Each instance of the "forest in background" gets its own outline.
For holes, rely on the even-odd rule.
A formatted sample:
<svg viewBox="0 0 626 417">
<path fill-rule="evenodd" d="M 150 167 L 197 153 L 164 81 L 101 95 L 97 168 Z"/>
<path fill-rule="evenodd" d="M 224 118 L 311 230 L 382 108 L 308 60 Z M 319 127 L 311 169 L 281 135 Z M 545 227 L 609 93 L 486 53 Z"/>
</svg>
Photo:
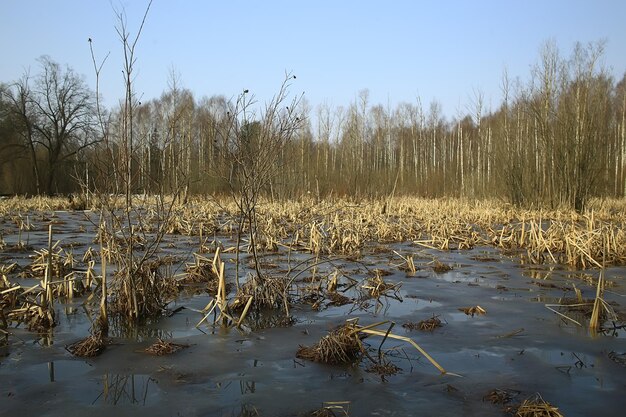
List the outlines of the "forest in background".
<svg viewBox="0 0 626 417">
<path fill-rule="evenodd" d="M 494 109 L 488 108 L 483 93 L 476 92 L 461 114 L 446 119 L 437 101 L 425 105 L 420 99 L 392 107 L 370 102 L 367 89 L 359 92 L 354 101 L 338 107 L 322 104 L 312 109 L 303 96 L 292 101 L 298 108 L 282 110 L 297 115 L 297 130 L 276 149 L 272 176 L 264 182 L 261 192 L 276 198 L 295 198 L 306 193 L 321 198 L 331 195 L 380 197 L 392 194 L 437 197 L 500 198 L 521 206 L 569 207 L 582 211 L 590 197 L 624 197 L 626 190 L 626 74 L 617 82 L 602 65 L 603 44 L 576 45 L 568 56 L 562 56 L 553 43 L 545 43 L 527 78 L 511 78 L 505 71 L 501 81 L 502 100 Z M 199 97 L 182 86 L 174 71 L 161 97 L 141 103 L 132 91 L 127 92 L 127 101 L 132 107 L 131 118 L 125 105 L 105 110 L 96 98 L 100 92 L 89 87 L 79 74 L 47 57 L 41 57 L 37 73 L 0 84 L 0 194 L 48 194 L 86 192 L 120 193 L 126 181 L 133 193 L 209 194 L 227 192 L 236 185 L 233 180 L 247 159 L 232 161 L 233 136 L 253 154 L 264 149 L 263 141 L 272 140 L 263 120 L 264 98 L 255 98 L 246 90 L 231 101 L 222 95 Z M 242 117 L 242 123 L 232 124 L 232 117 Z"/>
</svg>

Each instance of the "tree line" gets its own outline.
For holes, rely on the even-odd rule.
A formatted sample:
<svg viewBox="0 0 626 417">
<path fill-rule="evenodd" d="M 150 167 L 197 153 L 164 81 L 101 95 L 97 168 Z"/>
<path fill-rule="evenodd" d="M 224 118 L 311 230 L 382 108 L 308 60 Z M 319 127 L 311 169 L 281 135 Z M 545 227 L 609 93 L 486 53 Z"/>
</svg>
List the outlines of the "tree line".
<svg viewBox="0 0 626 417">
<path fill-rule="evenodd" d="M 329 195 L 379 196 L 411 194 L 429 197 L 499 197 L 520 205 L 565 206 L 583 210 L 590 197 L 623 196 L 626 192 L 626 74 L 617 83 L 602 66 L 603 44 L 576 45 L 568 56 L 562 56 L 553 43 L 546 43 L 527 79 L 511 78 L 505 71 L 501 82 L 502 100 L 495 109 L 487 107 L 483 93 L 476 92 L 464 110 L 447 120 L 437 100 L 426 105 L 417 97 L 413 103 L 401 103 L 394 107 L 371 103 L 367 89 L 359 92 L 354 101 L 343 106 L 320 105 L 313 110 L 305 98 L 294 101 L 299 116 L 298 129 L 272 153 L 273 175 L 265 180 L 261 191 L 275 198 L 294 198 L 306 193 L 322 198 Z M 226 192 L 248 159 L 229 160 L 232 134 L 239 138 L 238 145 L 271 139 L 259 134 L 264 123 L 248 113 L 233 133 L 232 116 L 238 112 L 237 102 L 220 95 L 198 98 L 181 84 L 173 72 L 161 97 L 142 103 L 130 96 L 133 118 L 124 117 L 124 108 L 103 109 L 89 85 L 69 67 L 64 68 L 48 57 L 42 57 L 37 75 L 24 74 L 21 79 L 0 85 L 0 194 L 47 194 L 86 191 L 120 191 L 125 180 L 134 193 L 178 192 L 182 185 L 185 195 Z M 132 128 L 131 153 L 121 138 Z M 246 91 L 248 112 L 253 112 L 254 97 Z M 254 149 L 264 149 L 262 142 Z"/>
</svg>

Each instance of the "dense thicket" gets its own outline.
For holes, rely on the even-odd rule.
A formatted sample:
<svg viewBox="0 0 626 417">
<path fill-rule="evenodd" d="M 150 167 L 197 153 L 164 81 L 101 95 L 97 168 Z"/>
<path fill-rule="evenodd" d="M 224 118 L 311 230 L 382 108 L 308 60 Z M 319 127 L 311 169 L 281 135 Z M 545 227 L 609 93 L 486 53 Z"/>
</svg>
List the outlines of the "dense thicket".
<svg viewBox="0 0 626 417">
<path fill-rule="evenodd" d="M 463 114 L 446 120 L 437 101 L 424 107 L 419 98 L 413 103 L 402 103 L 393 108 L 370 103 L 367 89 L 360 92 L 352 103 L 334 108 L 323 103 L 313 112 L 304 99 L 298 103 L 307 123 L 280 150 L 277 173 L 264 189 L 276 197 L 296 197 L 302 193 L 364 195 L 413 194 L 424 196 L 504 197 L 516 204 L 563 205 L 582 210 L 591 196 L 624 196 L 626 189 L 626 75 L 616 83 L 601 66 L 602 45 L 576 46 L 569 57 L 563 58 L 552 44 L 545 45 L 527 80 L 502 78 L 502 102 L 496 109 L 487 109 L 482 93 L 476 93 Z M 75 191 L 86 184 L 90 189 L 111 190 L 124 159 L 119 133 L 122 129 L 119 108 L 97 116 L 94 94 L 71 69 L 63 69 L 48 58 L 42 58 L 40 75 L 0 86 L 0 193 L 49 193 Z M 229 183 L 223 168 L 229 165 L 220 149 L 234 104 L 220 95 L 199 98 L 173 80 L 159 99 L 136 104 L 133 120 L 132 189 L 136 192 L 171 192 L 182 184 L 191 193 L 225 192 Z M 99 119 L 106 129 L 95 129 Z M 254 125 L 241 127 L 254 132 Z"/>
</svg>

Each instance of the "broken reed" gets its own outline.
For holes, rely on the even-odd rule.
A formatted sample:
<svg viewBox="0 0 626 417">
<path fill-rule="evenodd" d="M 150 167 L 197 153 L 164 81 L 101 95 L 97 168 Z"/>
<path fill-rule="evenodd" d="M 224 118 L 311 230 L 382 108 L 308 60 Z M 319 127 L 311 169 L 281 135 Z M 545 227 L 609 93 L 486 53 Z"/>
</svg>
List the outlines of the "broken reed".
<svg viewBox="0 0 626 417">
<path fill-rule="evenodd" d="M 393 339 L 403 341 L 410 344 L 415 348 L 436 368 L 443 374 L 458 375 L 449 373 L 419 345 L 409 337 L 394 334 L 390 332 L 393 324 L 385 331 L 375 329 L 389 322 L 385 321 L 365 326 L 358 326 L 358 319 L 349 319 L 345 324 L 338 327 L 321 338 L 317 343 L 312 346 L 300 346 L 296 354 L 296 357 L 307 360 L 334 365 L 346 364 L 353 364 L 359 361 L 361 357 L 365 356 L 371 359 L 375 364 L 384 365 L 383 363 L 374 361 L 368 353 L 362 341 L 366 337 L 372 335 L 382 337 L 383 341 L 381 344 L 388 339 Z"/>
</svg>

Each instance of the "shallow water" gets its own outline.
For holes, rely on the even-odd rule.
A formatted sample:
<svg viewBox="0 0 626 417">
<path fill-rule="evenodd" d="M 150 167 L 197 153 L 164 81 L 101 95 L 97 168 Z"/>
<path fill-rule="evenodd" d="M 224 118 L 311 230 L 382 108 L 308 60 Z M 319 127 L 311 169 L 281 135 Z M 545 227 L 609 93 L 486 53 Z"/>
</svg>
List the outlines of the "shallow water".
<svg viewBox="0 0 626 417">
<path fill-rule="evenodd" d="M 324 275 L 339 267 L 344 274 L 359 282 L 370 276 L 373 269 L 385 270 L 384 281 L 392 283 L 403 282 L 399 292 L 402 302 L 383 297 L 379 306 L 373 300 L 367 309 L 354 309 L 354 305 L 332 306 L 316 312 L 307 304 L 295 305 L 292 312 L 297 320 L 294 325 L 245 332 L 201 326 L 199 330 L 194 327 L 201 317 L 198 311 L 210 301 L 210 295 L 183 295 L 168 308 L 187 307 L 177 313 L 129 332 L 112 330 L 113 342 L 100 357 L 85 359 L 73 357 L 64 347 L 88 335 L 91 324 L 82 307 L 83 298 L 55 305 L 59 324 L 47 338 L 20 328 L 12 328 L 8 346 L 0 350 L 0 415 L 119 415 L 189 416 L 202 415 L 229 416 L 295 416 L 321 407 L 325 401 L 347 401 L 350 416 L 396 416 L 419 415 L 456 416 L 502 416 L 501 406 L 483 401 L 483 396 L 495 388 L 521 391 L 517 402 L 537 392 L 567 416 L 621 416 L 626 405 L 626 368 L 608 359 L 608 352 L 626 352 L 624 333 L 596 336 L 549 311 L 544 304 L 561 297 L 573 297 L 572 283 L 582 290 L 584 298 L 593 298 L 595 290 L 591 283 L 579 278 L 580 273 L 552 266 L 525 266 L 515 257 L 504 256 L 490 248 L 444 252 L 427 250 L 410 244 L 393 244 L 388 252 L 366 253 L 358 261 L 343 259 L 321 266 L 317 274 Z M 294 358 L 299 345 L 312 345 L 333 328 L 356 316 L 363 325 L 385 320 L 396 322 L 393 333 L 411 337 L 447 370 L 463 376 L 442 375 L 409 344 L 388 339 L 383 346 L 389 360 L 401 368 L 401 372 L 382 381 L 380 376 L 366 371 L 367 364 L 342 367 L 323 365 Z M 89 214 L 61 212 L 45 216 L 56 220 L 53 237 L 66 249 L 71 244 L 77 260 L 91 246 L 94 229 Z M 191 261 L 198 238 L 173 235 L 166 238 L 162 254 L 176 255 L 180 261 L 172 267 L 180 271 L 185 260 Z M 605 298 L 621 310 L 625 268 L 610 268 L 605 276 L 614 283 Z M 142 352 L 159 337 L 190 346 L 172 355 L 157 357 Z M 28 242 L 35 250 L 47 246 L 47 222 L 38 214 L 29 215 L 35 229 L 28 233 Z M 410 331 L 400 325 L 438 315 L 444 326 L 431 332 Z M 413 277 L 398 268 L 400 260 L 391 250 L 413 255 L 419 270 Z M 30 252 L 5 251 L 0 255 L 3 263 L 28 264 Z M 281 252 L 264 255 L 264 262 L 276 264 L 275 272 L 287 268 L 287 253 Z M 5 241 L 10 245 L 17 243 L 17 229 L 8 221 L 1 225 Z M 488 314 L 470 317 L 458 309 L 480 304 Z M 429 266 L 434 258 L 454 268 L 438 275 Z M 234 277 L 233 255 L 225 254 L 227 277 Z M 366 340 L 375 356 L 381 340 L 372 336 Z M 227 248 L 234 243 L 229 236 L 217 236 Z M 292 254 L 292 259 L 305 259 L 308 254 Z M 584 271 L 597 279 L 598 271 Z M 352 289 L 345 294 L 354 298 Z"/>
</svg>

